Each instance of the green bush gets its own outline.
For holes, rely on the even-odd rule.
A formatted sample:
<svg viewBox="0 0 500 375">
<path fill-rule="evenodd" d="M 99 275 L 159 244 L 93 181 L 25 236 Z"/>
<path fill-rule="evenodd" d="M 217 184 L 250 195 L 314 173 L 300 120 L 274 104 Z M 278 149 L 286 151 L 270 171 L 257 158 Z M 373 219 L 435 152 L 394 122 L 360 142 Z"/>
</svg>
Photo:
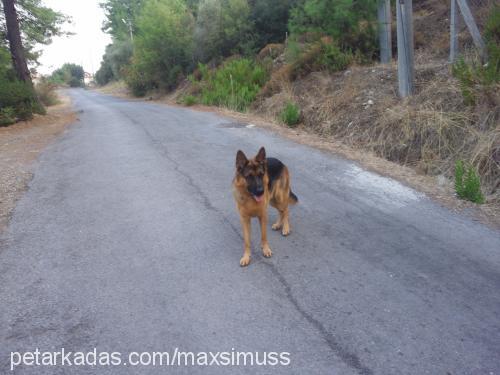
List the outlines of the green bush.
<svg viewBox="0 0 500 375">
<path fill-rule="evenodd" d="M 0 108 L 0 126 L 4 126 L 12 124 L 16 122 L 16 115 L 15 111 L 13 107 L 3 107 L 5 108 Z"/>
<path fill-rule="evenodd" d="M 289 78 L 293 80 L 306 75 L 314 71 L 326 70 L 331 72 L 335 72 L 345 70 L 353 60 L 352 54 L 347 51 L 343 51 L 328 38 L 323 38 L 322 40 L 305 44 L 301 44 L 296 41 L 291 41 L 288 46 L 286 52 L 286 57 L 287 61 L 290 65 L 290 72 L 291 76 Z"/>
<path fill-rule="evenodd" d="M 131 91 L 133 95 L 138 97 L 142 97 L 146 95 L 147 91 L 151 89 L 151 82 L 146 79 L 145 74 L 141 72 L 141 68 L 137 63 L 131 62 L 133 63 L 124 69 L 125 82 Z"/>
<path fill-rule="evenodd" d="M 268 79 L 268 75 L 264 68 L 257 64 L 252 60 L 243 58 L 231 60 L 227 62 L 216 70 L 211 71 L 203 64 L 199 64 L 199 69 L 202 75 L 202 79 L 199 83 L 201 90 L 201 103 L 208 105 L 222 106 L 239 111 L 244 111 L 255 99 L 257 94 Z"/>
<path fill-rule="evenodd" d="M 490 14 L 485 27 L 485 37 L 487 45 L 489 60 L 487 65 L 483 67 L 482 75 L 483 83 L 488 84 L 496 83 L 500 81 L 500 6 L 496 6 Z"/>
<path fill-rule="evenodd" d="M 348 52 L 343 52 L 339 47 L 334 44 L 321 43 L 321 53 L 318 57 L 316 62 L 320 68 L 328 70 L 331 72 L 335 72 L 345 70 L 349 65 L 352 61 L 352 54 Z"/>
<path fill-rule="evenodd" d="M 307 35 L 310 39 L 314 34 L 318 38 L 327 34 L 335 40 L 342 51 L 347 51 L 364 57 L 364 59 L 371 60 L 376 56 L 378 50 L 377 33 L 377 0 L 303 0 L 292 10 L 289 22 L 289 28 L 294 36 Z"/>
<path fill-rule="evenodd" d="M 17 80 L 4 79 L 0 77 L 0 108 L 2 109 L 1 122 L 5 124 L 12 123 L 18 120 L 28 120 L 32 118 L 34 113 L 45 114 L 45 109 L 37 100 L 33 89 L 30 84 Z"/>
<path fill-rule="evenodd" d="M 182 103 L 187 106 L 191 106 L 196 104 L 197 103 L 197 99 L 195 96 L 191 95 L 187 95 L 182 98 Z"/>
<path fill-rule="evenodd" d="M 300 112 L 300 108 L 294 103 L 290 102 L 288 102 L 285 107 L 282 111 L 280 115 L 280 117 L 281 121 L 288 125 L 288 126 L 293 127 L 299 123 L 301 114 Z"/>
<path fill-rule="evenodd" d="M 463 58 L 459 58 L 452 66 L 452 74 L 458 79 L 463 98 L 466 105 L 474 105 L 476 102 L 476 96 L 474 91 L 474 87 L 476 83 L 476 79 L 474 69 L 473 67 L 465 62 Z"/>
<path fill-rule="evenodd" d="M 80 87 L 84 86 L 84 78 L 85 74 L 84 70 L 82 66 L 71 63 L 64 63 L 61 68 L 55 70 L 51 75 L 49 79 L 51 82 L 57 85 L 68 85 L 71 87 Z"/>
<path fill-rule="evenodd" d="M 485 199 L 481 191 L 480 179 L 475 169 L 471 166 L 466 167 L 462 161 L 457 161 L 455 168 L 455 189 L 458 197 L 462 199 L 468 200 L 475 203 L 484 203 Z"/>
<path fill-rule="evenodd" d="M 466 105 L 474 105 L 476 102 L 476 89 L 480 86 L 488 88 L 500 82 L 500 7 L 496 6 L 490 14 L 485 29 L 485 37 L 488 55 L 488 61 L 486 65 L 479 61 L 474 61 L 467 64 L 463 58 L 459 58 L 452 66 L 452 73 L 459 81 L 461 91 Z"/>
</svg>

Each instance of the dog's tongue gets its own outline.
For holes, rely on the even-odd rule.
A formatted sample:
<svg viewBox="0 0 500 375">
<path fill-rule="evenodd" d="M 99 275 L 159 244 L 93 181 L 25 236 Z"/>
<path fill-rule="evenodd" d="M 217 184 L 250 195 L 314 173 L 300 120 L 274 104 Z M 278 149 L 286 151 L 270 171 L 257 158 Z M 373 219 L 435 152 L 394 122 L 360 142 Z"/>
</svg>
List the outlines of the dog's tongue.
<svg viewBox="0 0 500 375">
<path fill-rule="evenodd" d="M 255 201 L 259 203 L 263 200 L 264 196 L 265 195 L 260 195 L 262 196 L 254 196 L 254 199 L 257 200 Z"/>
</svg>

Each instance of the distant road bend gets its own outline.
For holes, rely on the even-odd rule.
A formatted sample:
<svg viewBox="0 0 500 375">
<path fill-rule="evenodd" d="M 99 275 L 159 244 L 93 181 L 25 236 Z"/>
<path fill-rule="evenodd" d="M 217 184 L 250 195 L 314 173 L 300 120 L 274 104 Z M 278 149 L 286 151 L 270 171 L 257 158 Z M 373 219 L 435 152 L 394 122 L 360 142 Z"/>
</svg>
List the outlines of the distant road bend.
<svg viewBox="0 0 500 375">
<path fill-rule="evenodd" d="M 183 350 L 193 351 L 289 352 L 289 366 L 182 366 L 173 368 L 118 366 L 16 366 L 13 374 L 158 374 L 170 372 L 184 374 L 444 374 L 500 374 L 500 233 L 437 205 L 423 195 L 392 180 L 369 172 L 352 162 L 281 138 L 276 134 L 213 114 L 150 103 L 119 99 L 84 90 L 70 90 L 80 120 L 40 155 L 29 189 L 20 200 L 8 228 L 0 240 L 0 374 L 11 373 L 10 353 L 39 350 L 105 351 L 122 353 Z M 239 268 L 243 245 L 239 221 L 231 193 L 236 150 L 241 149 L 251 156 L 262 146 L 290 167 L 293 188 L 301 202 L 291 210 L 292 235 L 284 239 L 278 232 L 268 231 L 273 258 L 263 259 L 258 246 L 258 224 L 253 222 L 253 257 L 249 268 Z M 276 211 L 270 210 L 270 222 L 276 219 Z"/>
</svg>

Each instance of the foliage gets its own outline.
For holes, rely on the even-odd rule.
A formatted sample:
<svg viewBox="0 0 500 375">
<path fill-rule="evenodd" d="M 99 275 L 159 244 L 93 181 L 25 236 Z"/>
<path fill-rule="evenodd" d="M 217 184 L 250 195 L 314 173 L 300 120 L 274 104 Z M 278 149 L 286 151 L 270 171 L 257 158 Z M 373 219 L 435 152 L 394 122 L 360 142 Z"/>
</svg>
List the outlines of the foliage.
<svg viewBox="0 0 500 375">
<path fill-rule="evenodd" d="M 128 65 L 133 53 L 132 43 L 128 40 L 113 40 L 112 44 L 107 46 L 99 70 L 96 72 L 95 77 L 96 82 L 100 85 L 104 85 L 111 81 L 120 80 L 123 76 L 123 68 Z"/>
<path fill-rule="evenodd" d="M 471 65 L 467 64 L 463 58 L 459 58 L 452 66 L 452 74 L 458 79 L 463 98 L 466 105 L 474 105 L 476 101 L 476 96 L 474 92 L 474 87 L 476 80 L 474 68 Z"/>
<path fill-rule="evenodd" d="M 201 0 L 197 13 L 196 25 L 194 33 L 195 49 L 195 57 L 198 61 L 207 62 L 231 55 L 248 52 L 252 50 L 253 44 L 251 36 L 252 26 L 250 19 L 250 9 L 247 0 Z"/>
<path fill-rule="evenodd" d="M 85 73 L 83 67 L 79 65 L 71 63 L 65 63 L 62 67 L 54 71 L 51 75 L 49 79 L 52 83 L 60 85 L 68 85 L 71 87 L 80 87 L 84 86 L 84 79 Z"/>
<path fill-rule="evenodd" d="M 112 35 L 115 40 L 125 40 L 130 39 L 130 33 L 135 34 L 137 26 L 137 19 L 144 4 L 144 0 L 106 0 L 99 5 L 104 10 L 106 18 L 103 25 L 102 30 Z"/>
<path fill-rule="evenodd" d="M 141 97 L 145 96 L 148 90 L 152 89 L 151 82 L 147 81 L 139 62 L 135 62 L 133 58 L 131 64 L 127 66 L 124 70 L 125 82 L 131 91 L 134 96 Z"/>
<path fill-rule="evenodd" d="M 457 161 L 455 168 L 455 189 L 457 194 L 459 198 L 463 199 L 468 200 L 475 203 L 484 203 L 485 199 L 481 191 L 480 179 L 475 169 L 471 166 L 466 167 L 462 161 Z"/>
<path fill-rule="evenodd" d="M 500 82 L 500 7 L 496 6 L 490 14 L 485 29 L 485 37 L 488 55 L 488 61 L 486 65 L 479 61 L 473 61 L 468 63 L 461 57 L 452 65 L 452 73 L 459 81 L 465 105 L 474 105 L 476 102 L 476 91 L 481 88 L 487 88 Z"/>
<path fill-rule="evenodd" d="M 287 102 L 286 106 L 285 107 L 282 111 L 280 115 L 280 117 L 281 121 L 288 125 L 288 126 L 293 127 L 299 123 L 301 114 L 300 109 L 295 103 L 291 102 Z"/>
<path fill-rule="evenodd" d="M 143 9 L 137 20 L 138 33 L 134 41 L 134 57 L 130 65 L 126 70 L 125 80 L 134 92 L 141 92 L 151 88 L 170 90 L 177 84 L 180 76 L 190 66 L 192 50 L 192 40 L 194 21 L 183 0 L 145 0 Z"/>
<path fill-rule="evenodd" d="M 17 0 L 16 3 L 20 28 L 23 40 L 23 44 L 28 62 L 33 63 L 37 63 L 40 52 L 35 50 L 35 47 L 40 44 L 50 44 L 53 37 L 55 36 L 67 34 L 61 30 L 61 26 L 69 20 L 67 16 L 55 11 L 48 7 L 43 5 L 42 0 Z M 5 20 L 2 3 L 0 1 L 0 45 L 7 45 Z"/>
<path fill-rule="evenodd" d="M 335 72 L 340 71 L 346 69 L 348 65 L 352 62 L 352 56 L 349 52 L 345 52 L 341 51 L 337 45 L 331 43 L 327 43 L 321 42 L 321 52 L 317 58 L 316 63 L 319 68 L 327 70 L 331 72 Z"/>
<path fill-rule="evenodd" d="M 253 0 L 249 1 L 250 9 L 250 20 L 254 26 L 255 43 L 259 49 L 270 43 L 278 43 L 284 41 L 288 30 L 288 22 L 291 8 L 295 6 L 298 2 L 298 0 L 275 0 L 271 1 L 267 0 Z"/>
<path fill-rule="evenodd" d="M 242 111 L 246 109 L 255 99 L 257 94 L 268 78 L 265 70 L 250 59 L 243 58 L 231 60 L 215 70 L 209 70 L 206 65 L 199 64 L 199 69 L 202 75 L 202 79 L 199 83 L 201 91 L 201 100 L 203 104 L 222 106 L 235 110 Z"/>
<path fill-rule="evenodd" d="M 4 125 L 20 120 L 28 120 L 32 118 L 34 113 L 44 114 L 45 112 L 44 108 L 40 106 L 37 100 L 33 89 L 29 83 L 23 82 L 13 78 L 2 78 L 0 80 L 2 90 L 0 90 L 0 107 L 2 110 L 0 117 L 0 122 Z"/>
<path fill-rule="evenodd" d="M 40 106 L 37 101 L 33 89 L 29 83 L 25 83 L 18 80 L 12 68 L 9 52 L 4 48 L 0 46 L 0 125 L 7 125 L 15 122 L 18 120 L 27 120 L 32 118 L 33 113 L 44 113 L 44 108 Z"/>
<path fill-rule="evenodd" d="M 15 123 L 17 118 L 16 115 L 15 109 L 12 107 L 4 107 L 0 108 L 0 126 L 4 126 L 9 125 Z"/>
<path fill-rule="evenodd" d="M 191 95 L 187 95 L 182 98 L 182 103 L 187 106 L 191 106 L 196 104 L 197 103 L 197 99 L 195 96 Z"/>
<path fill-rule="evenodd" d="M 482 77 L 484 84 L 491 84 L 500 82 L 500 6 L 496 6 L 490 14 L 485 29 L 485 37 L 487 44 L 489 59 L 487 66 L 483 66 Z"/>
<path fill-rule="evenodd" d="M 55 91 L 57 86 L 50 82 L 47 78 L 43 77 L 35 86 L 35 90 L 38 97 L 42 104 L 46 106 L 51 106 L 56 104 L 59 102 L 58 97 Z"/>
<path fill-rule="evenodd" d="M 286 56 L 287 60 L 290 65 L 289 71 L 290 75 L 287 79 L 295 79 L 298 77 L 303 76 L 313 71 L 317 71 L 326 70 L 331 72 L 335 72 L 343 70 L 352 62 L 353 58 L 352 54 L 347 51 L 343 51 L 328 38 L 323 38 L 316 42 L 304 44 L 300 44 L 295 41 L 291 41 L 288 45 L 286 52 Z"/>
<path fill-rule="evenodd" d="M 297 36 L 306 33 L 319 37 L 323 35 L 327 35 L 333 38 L 338 44 L 339 48 L 343 51 L 349 51 L 353 53 L 357 53 L 369 59 L 373 58 L 377 51 L 378 47 L 376 32 L 376 28 L 377 0 L 305 0 L 292 10 L 289 25 L 290 31 Z"/>
</svg>

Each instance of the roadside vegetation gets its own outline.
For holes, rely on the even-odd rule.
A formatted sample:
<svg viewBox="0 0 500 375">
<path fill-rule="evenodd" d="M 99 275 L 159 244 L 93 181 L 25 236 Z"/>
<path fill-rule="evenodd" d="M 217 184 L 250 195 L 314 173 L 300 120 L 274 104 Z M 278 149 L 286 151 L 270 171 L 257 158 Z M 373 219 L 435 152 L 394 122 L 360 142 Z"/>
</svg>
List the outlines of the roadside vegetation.
<svg viewBox="0 0 500 375">
<path fill-rule="evenodd" d="M 377 65 L 379 54 L 377 36 L 377 0 L 107 0 L 102 5 L 107 15 L 103 29 L 113 37 L 96 77 L 97 84 L 104 85 L 113 81 L 124 81 L 135 96 L 168 93 L 179 103 L 189 106 L 199 104 L 220 106 L 239 111 L 249 111 L 275 119 L 290 127 L 298 127 L 341 142 L 355 149 L 366 150 L 386 159 L 414 168 L 418 173 L 445 177 L 451 182 L 455 178 L 456 164 L 460 159 L 466 166 L 465 177 L 473 170 L 477 177 L 477 190 L 487 203 L 500 204 L 500 58 L 500 19 L 498 7 L 488 10 L 488 23 L 481 26 L 488 48 L 489 62 L 485 66 L 474 53 L 468 52 L 451 67 L 447 63 L 449 36 L 448 25 L 441 21 L 449 16 L 449 5 L 437 0 L 424 0 L 414 5 L 417 89 L 415 95 L 403 102 L 397 95 L 397 74 L 394 65 Z M 471 198 L 457 191 L 458 196 L 480 203 L 482 199 Z M 463 43 L 470 37 L 464 34 L 459 37 Z"/>
<path fill-rule="evenodd" d="M 18 121 L 31 119 L 34 114 L 45 114 L 45 106 L 55 102 L 51 86 L 43 84 L 37 86 L 33 84 L 28 66 L 36 66 L 40 53 L 37 49 L 37 45 L 50 43 L 52 37 L 63 34 L 60 27 L 67 20 L 65 16 L 43 5 L 41 0 L 19 0 L 14 4 L 13 0 L 0 1 L 0 126 L 9 125 Z M 6 33 L 10 26 L 10 34 Z"/>
<path fill-rule="evenodd" d="M 62 67 L 57 69 L 47 78 L 46 78 L 48 82 L 54 85 L 74 87 L 83 87 L 85 74 L 83 67 L 79 65 L 71 63 L 66 63 L 62 65 Z"/>
</svg>

